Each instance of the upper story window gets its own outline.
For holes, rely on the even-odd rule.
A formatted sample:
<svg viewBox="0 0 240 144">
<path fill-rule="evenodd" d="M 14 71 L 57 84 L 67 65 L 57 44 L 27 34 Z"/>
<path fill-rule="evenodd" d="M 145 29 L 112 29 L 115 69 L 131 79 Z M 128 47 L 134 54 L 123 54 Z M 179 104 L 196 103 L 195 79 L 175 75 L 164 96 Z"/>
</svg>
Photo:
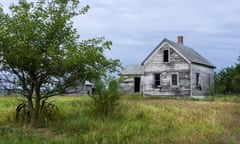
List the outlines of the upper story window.
<svg viewBox="0 0 240 144">
<path fill-rule="evenodd" d="M 169 62 L 169 50 L 163 50 L 163 62 Z"/>
</svg>

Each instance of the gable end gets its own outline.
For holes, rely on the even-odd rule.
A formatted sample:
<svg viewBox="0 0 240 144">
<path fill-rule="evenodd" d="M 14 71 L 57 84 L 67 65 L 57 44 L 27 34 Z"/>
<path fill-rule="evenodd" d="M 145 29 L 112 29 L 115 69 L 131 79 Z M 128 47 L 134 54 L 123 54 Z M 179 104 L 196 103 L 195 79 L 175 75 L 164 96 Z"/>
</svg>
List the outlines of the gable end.
<svg viewBox="0 0 240 144">
<path fill-rule="evenodd" d="M 196 64 L 204 66 L 215 69 L 215 66 L 212 64 L 206 59 L 194 50 L 193 49 L 186 46 L 182 44 L 179 44 L 175 42 L 169 40 L 165 38 L 164 38 L 162 42 L 156 46 L 154 50 L 145 58 L 141 64 L 141 65 L 145 65 L 145 64 L 148 60 L 156 51 L 160 49 L 166 45 L 167 45 L 179 54 L 183 59 L 187 61 L 187 63 L 192 64 Z M 170 57 L 169 58 L 170 60 Z"/>
<path fill-rule="evenodd" d="M 172 43 L 167 42 L 170 40 L 164 39 L 161 43 L 157 45 L 155 49 L 145 58 L 141 64 L 141 65 L 145 65 L 145 64 L 152 55 L 160 49 L 164 48 L 165 45 L 166 47 L 166 45 L 170 47 L 172 49 L 178 53 L 176 54 L 179 54 L 183 59 L 187 61 L 188 65 L 189 64 L 192 62 L 188 59 L 180 52 L 172 45 L 170 44 Z M 169 62 L 171 58 L 170 59 L 170 54 L 168 57 Z"/>
</svg>

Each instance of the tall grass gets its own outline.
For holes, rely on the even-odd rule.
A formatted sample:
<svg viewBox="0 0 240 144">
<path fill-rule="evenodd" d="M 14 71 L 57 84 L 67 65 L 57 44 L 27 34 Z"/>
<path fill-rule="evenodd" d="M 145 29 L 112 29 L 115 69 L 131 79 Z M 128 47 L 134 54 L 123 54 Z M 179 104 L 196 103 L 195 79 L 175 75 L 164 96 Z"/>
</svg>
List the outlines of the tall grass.
<svg viewBox="0 0 240 144">
<path fill-rule="evenodd" d="M 14 96 L 7 97 L 3 96 L 1 96 L 0 99 L 0 125 L 2 125 L 8 123 L 9 121 L 13 121 L 15 117 L 15 109 L 18 103 L 17 98 Z"/>
<path fill-rule="evenodd" d="M 55 102 L 59 108 L 59 113 L 54 121 L 48 121 L 45 126 L 37 129 L 32 129 L 20 123 L 14 123 L 15 120 L 6 118 L 13 114 L 17 103 L 16 99 L 13 97 L 0 97 L 0 116 L 5 116 L 0 118 L 0 143 L 14 143 L 18 144 L 23 143 L 51 143 L 57 143 L 61 144 L 70 143 L 94 143 L 98 144 L 107 143 L 134 143 L 138 144 L 145 143 L 151 143 L 155 144 L 164 143 L 178 144 L 180 143 L 211 144 L 215 143 L 222 144 L 228 143 L 230 144 L 239 143 L 240 121 L 240 106 L 236 103 L 210 102 L 203 101 L 156 99 L 127 99 L 121 100 L 115 111 L 111 117 L 106 117 L 104 121 L 98 116 L 94 112 L 89 106 L 92 100 L 88 97 L 62 97 L 61 96 L 51 98 L 50 100 Z M 9 110 L 6 114 L 2 109 Z"/>
<path fill-rule="evenodd" d="M 217 101 L 232 102 L 240 102 L 240 96 L 238 95 L 218 95 L 211 97 L 215 100 L 213 101 Z"/>
</svg>

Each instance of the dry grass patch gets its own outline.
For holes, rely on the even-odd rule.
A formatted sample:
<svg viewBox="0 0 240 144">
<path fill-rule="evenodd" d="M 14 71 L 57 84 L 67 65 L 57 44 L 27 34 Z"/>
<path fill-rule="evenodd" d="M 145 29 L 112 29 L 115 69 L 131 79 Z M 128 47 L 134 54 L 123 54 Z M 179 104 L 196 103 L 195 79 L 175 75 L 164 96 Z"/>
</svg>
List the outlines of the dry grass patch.
<svg viewBox="0 0 240 144">
<path fill-rule="evenodd" d="M 102 118 L 95 115 L 94 112 L 89 105 L 91 104 L 91 99 L 87 97 L 67 97 L 54 97 L 50 99 L 58 105 L 60 113 L 56 117 L 55 121 L 46 123 L 44 127 L 37 129 L 26 128 L 20 124 L 12 124 L 14 123 L 11 119 L 8 122 L 6 118 L 0 120 L 0 134 L 0 143 L 54 143 L 59 143 L 63 144 L 68 143 L 94 143 L 98 144 L 105 143 L 151 143 L 155 144 L 164 143 L 178 144 L 181 143 L 186 144 L 190 143 L 199 144 L 211 144 L 215 143 L 222 144 L 226 143 L 231 144 L 240 143 L 239 135 L 240 131 L 240 104 L 232 102 L 198 101 L 189 100 L 149 99 L 125 99 L 121 100 L 114 113 L 109 117 Z M 0 99 L 0 106 L 13 112 L 16 108 L 11 105 L 2 103 Z M 12 103 L 12 97 L 3 101 L 7 103 Z M 9 115 L 0 111 L 3 116 Z"/>
</svg>

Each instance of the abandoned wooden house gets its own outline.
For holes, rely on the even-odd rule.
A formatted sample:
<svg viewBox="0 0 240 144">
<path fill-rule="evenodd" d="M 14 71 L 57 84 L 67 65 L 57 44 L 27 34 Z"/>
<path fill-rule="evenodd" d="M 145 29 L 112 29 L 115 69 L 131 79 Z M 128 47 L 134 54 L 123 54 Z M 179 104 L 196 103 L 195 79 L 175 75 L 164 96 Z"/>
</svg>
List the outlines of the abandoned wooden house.
<svg viewBox="0 0 240 144">
<path fill-rule="evenodd" d="M 159 96 L 198 96 L 209 95 L 213 89 L 214 79 L 214 72 L 215 66 L 202 56 L 193 49 L 188 47 L 183 44 L 183 36 L 177 36 L 178 43 L 165 39 L 146 57 L 140 65 L 129 65 L 125 67 L 121 73 L 121 76 L 125 79 L 120 85 L 121 91 L 127 93 L 141 93 L 146 96 L 150 95 Z"/>
</svg>

